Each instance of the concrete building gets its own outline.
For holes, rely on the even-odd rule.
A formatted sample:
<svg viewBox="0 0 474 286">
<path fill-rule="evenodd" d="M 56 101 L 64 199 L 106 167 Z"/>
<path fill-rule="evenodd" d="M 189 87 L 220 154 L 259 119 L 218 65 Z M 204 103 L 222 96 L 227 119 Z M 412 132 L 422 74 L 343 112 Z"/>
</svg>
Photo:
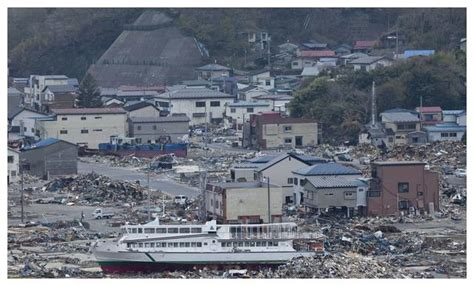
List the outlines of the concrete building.
<svg viewBox="0 0 474 286">
<path fill-rule="evenodd" d="M 132 117 L 128 119 L 129 129 L 129 136 L 135 138 L 136 138 L 136 143 L 140 144 L 151 143 L 156 143 L 168 140 L 168 137 L 171 142 L 178 142 L 182 140 L 185 140 L 189 133 L 189 125 L 190 119 L 184 115 L 179 116 L 157 117 Z"/>
<path fill-rule="evenodd" d="M 332 162 L 328 162 L 325 164 L 317 164 L 297 169 L 292 171 L 293 183 L 293 190 L 295 198 L 295 204 L 299 205 L 304 203 L 307 196 L 305 188 L 305 180 L 316 177 L 325 178 L 329 178 L 338 181 L 336 180 L 351 182 L 358 179 L 362 177 L 362 173 L 357 169 L 340 164 Z M 312 206 L 315 206 L 314 197 L 313 199 Z"/>
<path fill-rule="evenodd" d="M 23 148 L 19 158 L 27 167 L 24 172 L 41 178 L 53 176 L 77 174 L 78 156 L 78 149 L 77 145 L 61 140 L 53 138 L 49 138 L 38 142 L 30 146 Z"/>
<path fill-rule="evenodd" d="M 283 116 L 278 112 L 269 112 L 253 115 L 251 115 L 250 120 L 250 145 L 264 149 L 289 148 L 298 148 L 306 146 L 314 146 L 318 144 L 318 125 L 316 121 L 312 119 L 296 118 L 292 118 Z"/>
<path fill-rule="evenodd" d="M 48 92 L 48 98 L 45 98 L 45 93 L 48 87 L 52 88 L 52 86 L 60 86 L 64 90 L 65 86 L 70 86 L 71 89 L 78 89 L 78 83 L 77 79 L 73 78 L 69 78 L 64 75 L 30 75 L 28 82 L 28 86 L 24 88 L 25 96 L 25 105 L 37 110 L 41 111 L 45 111 L 45 106 L 42 105 L 45 103 L 51 103 L 50 99 L 52 91 Z"/>
<path fill-rule="evenodd" d="M 257 182 L 251 182 L 241 183 L 233 182 L 231 183 L 218 183 L 208 184 L 206 188 L 206 210 L 208 215 L 216 218 L 219 223 L 269 223 L 269 218 L 268 213 L 270 208 L 270 216 L 271 222 L 282 222 L 282 188 L 271 184 L 269 193 L 267 183 Z M 270 199 L 270 205 L 268 202 Z"/>
<path fill-rule="evenodd" d="M 8 169 L 7 182 L 8 184 L 17 182 L 18 181 L 20 177 L 19 162 L 19 154 L 21 153 L 11 148 L 8 148 Z"/>
<path fill-rule="evenodd" d="M 155 103 L 160 110 L 169 110 L 171 114 L 183 114 L 189 117 L 191 121 L 190 125 L 202 125 L 208 123 L 219 123 L 223 121 L 226 104 L 232 103 L 236 98 L 236 96 L 205 88 L 178 88 L 156 96 Z"/>
<path fill-rule="evenodd" d="M 224 121 L 225 125 L 229 128 L 233 128 L 241 131 L 243 123 L 249 120 L 251 114 L 257 114 L 261 112 L 266 112 L 271 111 L 271 107 L 269 103 L 260 101 L 241 101 L 237 102 L 228 103 L 225 108 L 225 112 L 226 120 Z"/>
<path fill-rule="evenodd" d="M 348 62 L 348 66 L 349 65 L 353 66 L 355 72 L 356 71 L 360 70 L 367 71 L 371 71 L 377 68 L 390 66 L 392 63 L 392 61 L 385 58 L 386 57 L 380 56 L 369 56 L 365 57 L 362 57 Z"/>
<path fill-rule="evenodd" d="M 425 170 L 425 163 L 417 161 L 389 161 L 385 162 L 375 162 L 371 164 L 371 174 L 370 187 L 367 196 L 367 214 L 376 216 L 395 215 L 412 212 L 427 213 L 432 213 L 439 210 L 439 175 L 435 172 Z"/>
<path fill-rule="evenodd" d="M 42 139 L 51 138 L 55 138 L 67 141 L 80 146 L 86 146 L 92 149 L 98 149 L 99 143 L 108 143 L 111 136 L 127 137 L 127 114 L 125 110 L 121 108 L 82 108 L 80 109 L 53 109 L 53 116 L 46 118 L 36 119 L 36 125 L 37 135 Z"/>
<path fill-rule="evenodd" d="M 305 191 L 304 204 L 305 208 L 320 213 L 323 209 L 341 210 L 349 217 L 350 217 L 356 214 L 364 214 L 367 205 L 366 200 L 367 185 L 364 181 L 356 179 L 349 180 L 342 177 L 320 176 L 310 176 L 303 183 L 303 187 Z"/>
</svg>

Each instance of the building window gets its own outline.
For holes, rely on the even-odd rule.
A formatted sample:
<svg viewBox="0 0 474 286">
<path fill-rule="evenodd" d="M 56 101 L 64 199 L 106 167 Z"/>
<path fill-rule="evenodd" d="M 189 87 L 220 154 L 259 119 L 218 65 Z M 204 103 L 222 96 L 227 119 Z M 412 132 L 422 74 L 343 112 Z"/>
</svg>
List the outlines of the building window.
<svg viewBox="0 0 474 286">
<path fill-rule="evenodd" d="M 367 194 L 368 197 L 380 197 L 381 193 L 380 191 L 369 191 Z"/>
<path fill-rule="evenodd" d="M 198 107 L 205 107 L 206 106 L 206 102 L 203 102 L 199 101 L 195 103 L 195 106 Z"/>
<path fill-rule="evenodd" d="M 442 132 L 441 135 L 441 137 L 449 137 L 449 133 L 445 132 Z"/>
<path fill-rule="evenodd" d="M 265 83 L 266 86 L 270 86 L 271 85 L 271 81 L 270 80 L 266 80 Z"/>
<path fill-rule="evenodd" d="M 252 113 L 254 112 L 254 108 L 247 108 L 247 112 Z"/>
<path fill-rule="evenodd" d="M 62 117 L 61 120 L 64 121 L 68 120 L 68 118 L 66 117 Z"/>
<path fill-rule="evenodd" d="M 293 61 L 295 62 L 292 62 L 293 67 L 294 66 L 298 66 L 298 62 L 297 61 Z"/>
<path fill-rule="evenodd" d="M 81 117 L 81 120 L 86 120 L 86 117 Z"/>
<path fill-rule="evenodd" d="M 292 142 L 292 138 L 285 138 L 284 141 L 284 143 L 289 144 L 293 143 Z"/>
<path fill-rule="evenodd" d="M 423 192 L 417 192 L 417 196 L 423 196 Z"/>
<path fill-rule="evenodd" d="M 97 116 L 93 118 L 97 119 L 102 119 L 102 117 L 100 116 Z"/>
<path fill-rule="evenodd" d="M 449 133 L 449 136 L 452 137 L 457 137 L 457 133 L 453 132 L 455 133 Z"/>
<path fill-rule="evenodd" d="M 35 131 L 35 129 L 33 128 L 31 128 L 31 132 L 34 133 Z"/>
<path fill-rule="evenodd" d="M 135 140 L 137 144 L 141 144 L 142 143 L 142 139 L 140 138 L 136 138 L 136 140 Z"/>
<path fill-rule="evenodd" d="M 294 185 L 298 185 L 298 180 L 299 179 L 295 178 L 293 180 Z"/>
<path fill-rule="evenodd" d="M 103 130 L 101 129 L 93 129 L 94 132 L 100 132 Z"/>
<path fill-rule="evenodd" d="M 398 192 L 401 193 L 408 193 L 409 191 L 409 183 L 398 183 Z"/>
<path fill-rule="evenodd" d="M 88 134 L 89 133 L 87 129 L 82 129 L 81 132 L 81 134 Z"/>
<path fill-rule="evenodd" d="M 401 210 L 405 210 L 409 208 L 409 201 L 399 201 L 399 209 Z"/>
<path fill-rule="evenodd" d="M 287 132 L 291 132 L 292 130 L 292 126 L 284 126 L 284 131 Z"/>
<path fill-rule="evenodd" d="M 288 178 L 287 181 L 288 184 L 293 184 L 293 178 Z"/>
<path fill-rule="evenodd" d="M 237 112 L 236 111 L 236 109 L 234 108 L 230 108 L 230 112 L 233 113 Z"/>
<path fill-rule="evenodd" d="M 141 130 L 141 126 L 138 125 L 137 128 L 137 130 Z"/>
<path fill-rule="evenodd" d="M 12 156 L 8 156 L 8 163 L 14 163 L 14 157 Z"/>
<path fill-rule="evenodd" d="M 211 107 L 220 107 L 220 101 L 211 101 L 210 104 Z"/>
<path fill-rule="evenodd" d="M 153 130 L 157 130 L 157 126 L 155 125 L 153 125 Z"/>
<path fill-rule="evenodd" d="M 66 130 L 60 130 L 60 134 L 68 134 L 68 131 Z"/>
<path fill-rule="evenodd" d="M 345 199 L 353 199 L 354 197 L 354 193 L 352 192 L 344 192 L 344 195 Z"/>
</svg>

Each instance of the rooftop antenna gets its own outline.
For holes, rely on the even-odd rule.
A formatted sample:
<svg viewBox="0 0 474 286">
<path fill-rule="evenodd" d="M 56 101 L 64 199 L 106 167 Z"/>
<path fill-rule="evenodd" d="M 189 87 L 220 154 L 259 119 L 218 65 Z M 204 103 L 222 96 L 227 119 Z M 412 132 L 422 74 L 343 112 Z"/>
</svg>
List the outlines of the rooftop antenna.
<svg viewBox="0 0 474 286">
<path fill-rule="evenodd" d="M 375 81 L 373 81 L 372 84 L 372 100 L 371 119 L 371 123 L 373 127 L 375 126 L 376 110 L 375 86 Z"/>
</svg>

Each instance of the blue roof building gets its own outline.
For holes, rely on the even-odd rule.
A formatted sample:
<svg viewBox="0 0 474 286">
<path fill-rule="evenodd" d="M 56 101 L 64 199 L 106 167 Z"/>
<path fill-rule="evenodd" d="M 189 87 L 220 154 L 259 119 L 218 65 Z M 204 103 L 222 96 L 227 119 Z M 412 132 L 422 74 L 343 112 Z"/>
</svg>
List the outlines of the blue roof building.
<svg viewBox="0 0 474 286">
<path fill-rule="evenodd" d="M 404 53 L 404 58 L 408 58 L 420 56 L 431 56 L 435 54 L 435 50 L 406 50 Z"/>
</svg>

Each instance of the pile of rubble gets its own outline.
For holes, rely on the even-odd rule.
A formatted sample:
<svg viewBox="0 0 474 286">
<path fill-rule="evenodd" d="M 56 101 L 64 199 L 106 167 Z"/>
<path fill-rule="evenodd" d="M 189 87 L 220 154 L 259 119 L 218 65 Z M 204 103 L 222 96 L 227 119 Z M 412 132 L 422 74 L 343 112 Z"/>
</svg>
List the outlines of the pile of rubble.
<svg viewBox="0 0 474 286">
<path fill-rule="evenodd" d="M 126 202 L 130 204 L 142 201 L 145 197 L 145 189 L 138 184 L 133 182 L 113 180 L 106 176 L 99 175 L 95 173 L 91 173 L 74 176 L 57 178 L 46 184 L 43 188 L 44 191 L 64 193 L 76 195 L 76 202 L 88 204 L 95 203 L 105 203 Z"/>
</svg>

